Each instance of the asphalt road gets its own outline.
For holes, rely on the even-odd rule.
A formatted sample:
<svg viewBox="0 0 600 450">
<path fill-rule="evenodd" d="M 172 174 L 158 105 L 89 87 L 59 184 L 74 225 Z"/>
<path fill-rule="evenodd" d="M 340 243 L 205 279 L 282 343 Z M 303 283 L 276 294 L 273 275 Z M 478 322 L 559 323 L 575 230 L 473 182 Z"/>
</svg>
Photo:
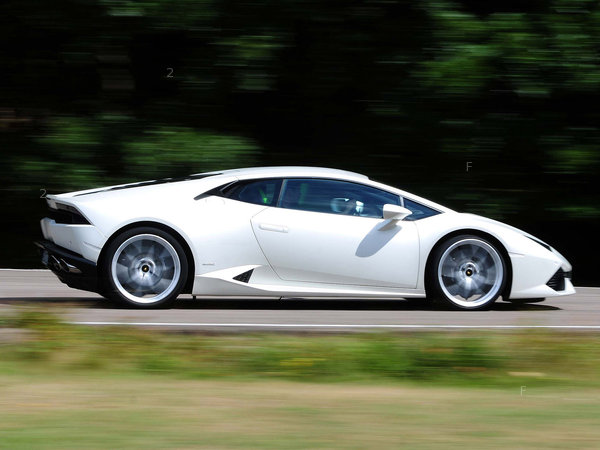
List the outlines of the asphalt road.
<svg viewBox="0 0 600 450">
<path fill-rule="evenodd" d="M 359 331 L 383 329 L 398 330 L 546 328 L 560 330 L 600 331 L 600 288 L 578 287 L 576 295 L 551 299 L 539 304 L 519 305 L 498 301 L 492 310 L 471 312 L 438 310 L 401 300 L 296 300 L 292 299 L 274 300 L 193 299 L 188 295 L 181 297 L 172 309 L 147 311 L 112 307 L 98 295 L 71 289 L 59 282 L 51 272 L 44 270 L 2 270 L 0 272 L 0 315 L 33 306 L 56 312 L 67 321 L 94 326 L 115 325 L 207 331 L 272 331 L 320 332 Z"/>
</svg>

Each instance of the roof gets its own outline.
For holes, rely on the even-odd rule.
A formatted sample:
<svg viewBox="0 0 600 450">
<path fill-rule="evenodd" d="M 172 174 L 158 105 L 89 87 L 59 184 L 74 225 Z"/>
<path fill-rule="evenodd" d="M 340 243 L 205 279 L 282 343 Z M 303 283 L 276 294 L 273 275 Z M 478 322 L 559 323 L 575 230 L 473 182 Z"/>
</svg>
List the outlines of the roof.
<svg viewBox="0 0 600 450">
<path fill-rule="evenodd" d="M 344 170 L 320 167 L 298 166 L 267 166 L 265 167 L 259 167 L 232 169 L 214 172 L 215 175 L 230 175 L 242 178 L 246 177 L 253 178 L 259 176 L 275 177 L 286 176 L 327 177 L 344 178 L 369 179 L 366 175 Z"/>
<path fill-rule="evenodd" d="M 267 177 L 321 177 L 360 181 L 369 180 L 367 176 L 353 172 L 343 170 L 317 167 L 287 166 L 271 166 L 269 167 L 261 167 L 243 168 L 193 174 L 186 177 L 172 178 L 166 178 L 154 180 L 136 182 L 90 189 L 62 194 L 60 194 L 61 198 L 80 196 L 84 196 L 103 192 L 120 191 L 126 189 L 146 187 L 169 184 L 180 182 L 198 180 L 211 178 L 232 177 L 240 179 L 250 179 Z"/>
</svg>

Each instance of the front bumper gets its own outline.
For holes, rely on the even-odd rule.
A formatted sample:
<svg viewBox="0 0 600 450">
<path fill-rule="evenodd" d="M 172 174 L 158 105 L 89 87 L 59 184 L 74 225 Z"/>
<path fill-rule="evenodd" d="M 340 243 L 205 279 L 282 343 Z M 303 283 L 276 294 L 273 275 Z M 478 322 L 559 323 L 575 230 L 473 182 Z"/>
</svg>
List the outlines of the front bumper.
<svg viewBox="0 0 600 450">
<path fill-rule="evenodd" d="M 542 256 L 514 254 L 509 254 L 511 260 L 513 276 L 513 283 L 509 299 L 546 298 L 570 295 L 576 293 L 571 280 L 572 272 L 572 267 L 565 258 L 559 254 L 549 251 L 546 257 Z"/>
<path fill-rule="evenodd" d="M 98 276 L 96 263 L 83 258 L 82 256 L 57 245 L 48 240 L 41 240 L 34 243 L 38 248 L 43 264 L 49 269 L 64 283 L 73 288 L 94 292 L 98 292 L 99 285 L 98 280 Z"/>
</svg>

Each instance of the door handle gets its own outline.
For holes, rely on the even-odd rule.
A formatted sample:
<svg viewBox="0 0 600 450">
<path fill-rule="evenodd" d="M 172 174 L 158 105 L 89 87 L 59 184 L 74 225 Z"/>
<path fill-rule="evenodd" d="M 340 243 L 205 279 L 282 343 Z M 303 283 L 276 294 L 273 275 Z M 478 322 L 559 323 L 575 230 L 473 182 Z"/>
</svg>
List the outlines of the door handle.
<svg viewBox="0 0 600 450">
<path fill-rule="evenodd" d="M 289 230 L 287 226 L 272 224 L 265 223 L 261 223 L 260 225 L 259 223 L 259 228 L 266 231 L 271 231 L 284 233 L 288 233 Z"/>
</svg>

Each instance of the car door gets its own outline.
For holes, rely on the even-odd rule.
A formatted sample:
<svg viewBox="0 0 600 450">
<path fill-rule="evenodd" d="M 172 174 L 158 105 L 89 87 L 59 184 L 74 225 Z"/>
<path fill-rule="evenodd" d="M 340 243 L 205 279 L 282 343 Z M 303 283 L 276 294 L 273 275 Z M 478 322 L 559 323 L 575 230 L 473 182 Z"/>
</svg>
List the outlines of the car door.
<svg viewBox="0 0 600 450">
<path fill-rule="evenodd" d="M 399 196 L 367 185 L 339 180 L 319 179 L 286 179 L 283 183 L 277 206 L 268 207 L 254 216 L 251 221 L 254 233 L 267 259 L 279 277 L 285 280 L 306 282 L 412 288 L 416 287 L 419 262 L 419 240 L 415 222 L 383 220 L 383 204 L 400 204 Z"/>
</svg>

